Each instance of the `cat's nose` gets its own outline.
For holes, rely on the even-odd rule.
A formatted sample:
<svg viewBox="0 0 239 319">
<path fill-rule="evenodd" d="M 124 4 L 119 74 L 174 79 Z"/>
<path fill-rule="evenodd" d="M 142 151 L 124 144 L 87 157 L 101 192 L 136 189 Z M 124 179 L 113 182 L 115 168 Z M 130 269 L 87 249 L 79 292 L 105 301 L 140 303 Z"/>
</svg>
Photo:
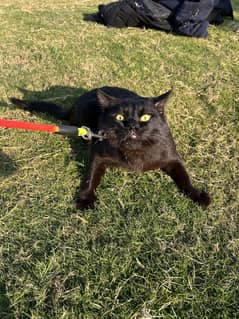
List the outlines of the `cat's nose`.
<svg viewBox="0 0 239 319">
<path fill-rule="evenodd" d="M 139 124 L 137 122 L 133 121 L 129 121 L 127 124 L 128 128 L 131 130 L 137 130 L 139 128 Z"/>
</svg>

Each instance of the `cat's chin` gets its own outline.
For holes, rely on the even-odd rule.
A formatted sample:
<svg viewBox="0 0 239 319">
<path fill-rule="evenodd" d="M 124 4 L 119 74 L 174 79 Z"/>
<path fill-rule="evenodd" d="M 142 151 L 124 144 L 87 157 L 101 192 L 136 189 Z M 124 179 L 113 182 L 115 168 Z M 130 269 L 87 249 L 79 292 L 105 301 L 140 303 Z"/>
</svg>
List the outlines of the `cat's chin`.
<svg viewBox="0 0 239 319">
<path fill-rule="evenodd" d="M 121 143 L 121 149 L 123 149 L 125 151 L 142 151 L 142 143 L 136 140 L 136 139 L 126 140 L 122 145 Z"/>
<path fill-rule="evenodd" d="M 122 138 L 117 138 L 114 136 L 110 136 L 112 137 L 107 137 L 107 142 L 114 148 L 119 149 L 122 151 L 127 149 L 128 150 L 138 149 L 142 149 L 142 144 L 138 138 L 137 137 L 131 138 L 127 136 L 127 137 Z"/>
<path fill-rule="evenodd" d="M 136 150 L 145 152 L 147 148 L 149 152 L 150 147 L 151 148 L 158 143 L 155 142 L 157 141 L 146 139 L 144 139 L 140 136 L 136 134 L 132 134 L 132 135 L 127 136 L 127 138 L 120 143 L 120 147 L 129 150 Z"/>
</svg>

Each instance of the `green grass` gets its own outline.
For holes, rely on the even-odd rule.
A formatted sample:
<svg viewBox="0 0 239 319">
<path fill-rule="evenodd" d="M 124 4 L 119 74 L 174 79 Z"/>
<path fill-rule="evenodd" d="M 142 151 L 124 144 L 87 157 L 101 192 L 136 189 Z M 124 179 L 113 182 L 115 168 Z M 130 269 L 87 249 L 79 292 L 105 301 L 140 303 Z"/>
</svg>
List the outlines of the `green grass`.
<svg viewBox="0 0 239 319">
<path fill-rule="evenodd" d="M 239 195 L 238 191 L 239 171 L 238 153 L 239 85 L 239 33 L 234 32 L 239 16 L 239 0 L 233 0 L 236 21 L 226 20 L 221 27 L 210 26 L 208 40 L 181 37 L 153 30 L 127 29 L 111 29 L 83 20 L 84 15 L 95 11 L 101 0 L 40 1 L 0 0 L 0 97 L 1 101 L 0 114 L 2 118 L 51 123 L 54 119 L 28 114 L 14 108 L 7 100 L 11 96 L 45 99 L 55 98 L 68 106 L 75 97 L 86 90 L 105 85 L 125 87 L 145 96 L 158 95 L 173 87 L 175 91 L 168 105 L 167 117 L 180 152 L 196 186 L 209 190 L 213 198 L 212 205 L 205 211 L 178 193 L 172 181 L 163 174 L 152 172 L 137 176 L 117 170 L 108 171 L 99 189 L 97 207 L 84 213 L 76 211 L 73 199 L 83 171 L 85 154 L 82 148 L 71 150 L 69 140 L 63 137 L 39 133 L 0 129 L 0 319 L 88 319 L 197 318 L 228 319 L 239 318 Z"/>
</svg>

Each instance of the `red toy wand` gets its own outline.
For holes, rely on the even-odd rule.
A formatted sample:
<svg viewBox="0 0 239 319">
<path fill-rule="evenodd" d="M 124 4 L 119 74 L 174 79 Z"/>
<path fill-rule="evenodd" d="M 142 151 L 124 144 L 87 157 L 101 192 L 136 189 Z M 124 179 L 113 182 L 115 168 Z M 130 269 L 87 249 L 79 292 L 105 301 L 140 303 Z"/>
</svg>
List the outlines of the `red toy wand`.
<svg viewBox="0 0 239 319">
<path fill-rule="evenodd" d="M 91 140 L 93 136 L 94 137 L 99 138 L 101 141 L 103 138 L 103 136 L 99 134 L 94 134 L 88 127 L 84 126 L 83 126 L 79 128 L 75 126 L 60 125 L 56 126 L 56 125 L 43 124 L 26 122 L 11 120 L 0 119 L 0 126 L 7 128 L 13 128 L 38 131 L 43 131 L 52 133 L 56 133 L 69 136 L 78 136 L 84 138 L 82 139 Z"/>
</svg>

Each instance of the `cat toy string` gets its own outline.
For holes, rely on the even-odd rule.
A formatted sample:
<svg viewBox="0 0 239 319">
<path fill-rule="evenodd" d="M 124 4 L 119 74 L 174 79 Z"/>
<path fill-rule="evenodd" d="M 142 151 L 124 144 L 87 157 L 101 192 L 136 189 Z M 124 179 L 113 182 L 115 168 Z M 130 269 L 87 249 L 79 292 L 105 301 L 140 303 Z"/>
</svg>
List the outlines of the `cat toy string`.
<svg viewBox="0 0 239 319">
<path fill-rule="evenodd" d="M 11 128 L 21 129 L 35 131 L 42 131 L 50 133 L 54 133 L 69 136 L 81 137 L 85 140 L 92 140 L 92 138 L 97 138 L 101 141 L 104 138 L 102 134 L 96 134 L 91 131 L 91 129 L 85 126 L 80 127 L 64 125 L 51 125 L 47 124 L 35 123 L 19 121 L 12 120 L 0 119 L 0 127 Z"/>
</svg>

